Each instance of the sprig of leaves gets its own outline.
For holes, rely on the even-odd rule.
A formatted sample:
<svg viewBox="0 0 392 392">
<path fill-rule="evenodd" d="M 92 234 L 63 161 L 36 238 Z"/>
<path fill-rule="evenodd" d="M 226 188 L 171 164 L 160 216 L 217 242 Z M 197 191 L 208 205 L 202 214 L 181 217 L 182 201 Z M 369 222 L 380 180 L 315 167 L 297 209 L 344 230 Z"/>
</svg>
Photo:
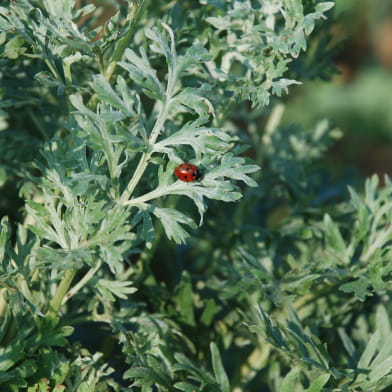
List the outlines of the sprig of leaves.
<svg viewBox="0 0 392 392">
<path fill-rule="evenodd" d="M 230 151 L 234 144 L 234 139 L 223 130 L 204 126 L 214 111 L 208 100 L 201 95 L 204 87 L 182 89 L 181 79 L 184 73 L 189 74 L 189 70 L 208 59 L 209 55 L 201 45 L 197 44 L 187 49 L 180 56 L 176 51 L 173 33 L 167 24 L 163 26 L 169 38 L 169 42 L 163 32 L 157 29 L 149 30 L 146 34 L 152 41 L 151 48 L 152 52 L 163 56 L 167 65 L 167 80 L 158 79 L 157 72 L 152 66 L 146 52 L 142 48 L 140 56 L 128 48 L 125 53 L 125 61 L 118 63 L 128 74 L 135 86 L 141 88 L 140 92 L 155 100 L 151 114 L 147 117 L 144 112 L 139 94 L 128 94 L 124 77 L 118 77 L 115 89 L 103 78 L 98 75 L 91 85 L 100 101 L 98 108 L 99 113 L 94 113 L 83 104 L 80 97 L 75 96 L 70 99 L 79 112 L 74 115 L 89 144 L 104 154 L 112 178 L 118 178 L 123 171 L 126 161 L 134 159 L 141 153 L 138 164 L 120 199 L 122 204 L 138 207 L 138 211 L 132 219 L 132 226 L 136 226 L 141 222 L 143 228 L 139 232 L 150 245 L 155 235 L 152 225 L 151 214 L 167 223 L 172 220 L 172 224 L 164 224 L 168 237 L 184 243 L 187 234 L 181 226 L 185 224 L 195 227 L 191 219 L 172 209 L 162 208 L 150 204 L 152 200 L 173 194 L 186 196 L 194 200 L 202 219 L 206 208 L 203 198 L 231 201 L 239 200 L 241 194 L 232 180 L 243 181 L 250 186 L 256 186 L 256 182 L 246 175 L 259 169 L 256 165 L 246 165 L 244 158 L 234 157 Z M 173 181 L 173 171 L 176 164 L 185 160 L 188 153 L 184 151 L 184 146 L 190 146 L 194 152 L 193 162 L 205 167 L 206 172 L 201 183 L 187 184 Z M 158 183 L 156 188 L 137 197 L 130 198 L 150 163 L 157 155 L 161 157 L 159 162 L 165 162 L 165 155 L 170 159 L 165 170 L 160 166 L 158 173 Z M 180 112 L 191 114 L 195 119 L 182 125 L 177 129 L 173 126 L 166 128 L 165 124 Z M 131 121 L 132 127 L 128 134 L 125 130 L 124 121 Z M 125 151 L 126 159 L 119 162 Z"/>
<path fill-rule="evenodd" d="M 209 65 L 211 70 L 219 79 L 224 81 L 225 87 L 243 99 L 249 99 L 255 107 L 267 105 L 272 94 L 280 95 L 287 90 L 289 86 L 301 82 L 283 77 L 290 63 L 303 51 L 307 48 L 306 37 L 314 30 L 316 20 L 325 19 L 325 13 L 334 6 L 334 2 L 322 2 L 315 5 L 313 12 L 305 14 L 302 2 L 281 0 L 277 1 L 258 1 L 258 7 L 254 7 L 250 1 L 229 0 L 217 6 L 224 11 L 221 15 L 207 17 L 206 21 L 214 28 L 213 34 L 220 38 L 210 39 L 213 46 L 214 59 Z"/>
</svg>

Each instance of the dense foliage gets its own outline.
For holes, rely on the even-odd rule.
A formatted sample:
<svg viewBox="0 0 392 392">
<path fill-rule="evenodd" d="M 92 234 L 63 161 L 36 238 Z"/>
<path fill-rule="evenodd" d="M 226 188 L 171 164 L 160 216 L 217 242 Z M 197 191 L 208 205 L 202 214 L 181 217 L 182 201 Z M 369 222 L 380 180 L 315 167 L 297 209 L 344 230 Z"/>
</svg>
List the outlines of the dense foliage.
<svg viewBox="0 0 392 392">
<path fill-rule="evenodd" d="M 281 126 L 282 98 L 292 84 L 306 83 L 307 78 L 328 78 L 335 72 L 328 55 L 332 50 L 329 29 L 333 3 L 314 0 L 212 0 L 157 2 L 150 0 L 106 1 L 106 8 L 74 0 L 17 0 L 0 2 L 0 190 L 1 229 L 0 234 L 0 391 L 78 391 L 204 391 L 215 392 L 291 391 L 387 391 L 392 385 L 392 337 L 390 312 L 392 182 L 386 177 L 382 188 L 376 175 L 367 180 L 364 191 L 333 183 L 322 163 L 323 155 L 342 133 L 322 119 L 309 130 L 297 125 Z M 204 175 L 200 181 L 181 182 L 172 173 L 181 162 L 196 164 Z"/>
</svg>

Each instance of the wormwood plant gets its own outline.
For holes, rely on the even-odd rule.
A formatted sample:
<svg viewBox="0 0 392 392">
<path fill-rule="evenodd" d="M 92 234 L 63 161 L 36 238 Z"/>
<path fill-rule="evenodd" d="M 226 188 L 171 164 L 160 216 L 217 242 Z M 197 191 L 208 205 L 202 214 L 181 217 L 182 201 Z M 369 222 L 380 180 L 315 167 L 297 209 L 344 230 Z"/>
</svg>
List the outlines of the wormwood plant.
<svg viewBox="0 0 392 392">
<path fill-rule="evenodd" d="M 325 16 L 333 2 L 286 0 L 243 1 L 231 0 L 162 2 L 130 0 L 125 4 L 106 2 L 117 12 L 102 22 L 102 8 L 72 0 L 13 0 L 0 6 L 1 97 L 0 170 L 2 216 L 0 238 L 1 283 L 0 310 L 0 391 L 313 391 L 387 391 L 392 382 L 392 338 L 389 320 L 391 215 L 391 183 L 387 178 L 381 190 L 377 178 L 368 179 L 364 196 L 350 188 L 351 201 L 344 197 L 346 187 L 333 188 L 317 163 L 339 134 L 324 120 L 309 130 L 279 126 L 282 105 L 276 100 L 290 85 L 305 81 L 304 75 L 328 77 L 333 71 L 326 55 L 329 39 Z M 203 180 L 187 183 L 175 179 L 173 169 L 182 162 L 195 163 L 203 173 Z"/>
</svg>

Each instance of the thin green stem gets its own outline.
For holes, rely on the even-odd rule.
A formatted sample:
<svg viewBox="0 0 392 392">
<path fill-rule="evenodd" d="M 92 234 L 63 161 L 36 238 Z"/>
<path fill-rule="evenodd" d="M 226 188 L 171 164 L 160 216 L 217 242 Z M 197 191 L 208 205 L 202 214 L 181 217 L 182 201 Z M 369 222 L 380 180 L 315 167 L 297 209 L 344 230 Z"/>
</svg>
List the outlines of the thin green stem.
<svg viewBox="0 0 392 392">
<path fill-rule="evenodd" d="M 42 121 L 39 120 L 35 114 L 34 111 L 28 108 L 27 110 L 30 116 L 37 128 L 37 129 L 43 137 L 45 141 L 49 141 L 50 139 L 45 129 L 42 125 Z"/>
<path fill-rule="evenodd" d="M 131 179 L 123 193 L 120 200 L 120 205 L 130 198 L 135 188 L 139 182 L 144 172 L 148 165 L 151 156 L 153 152 L 149 152 L 147 153 L 143 153 L 141 157 L 137 167 Z M 161 110 L 155 123 L 149 139 L 149 144 L 154 144 L 162 129 L 167 116 L 168 109 L 170 102 L 166 101 L 163 106 L 162 110 Z"/>
<path fill-rule="evenodd" d="M 108 66 L 104 74 L 104 75 L 109 81 L 111 77 L 118 62 L 121 58 L 125 50 L 129 45 L 134 33 L 140 17 L 144 4 L 144 0 L 137 0 L 139 1 L 134 1 L 130 8 L 127 18 L 130 22 L 129 28 L 127 32 L 119 41 L 112 55 L 111 61 Z"/>
<path fill-rule="evenodd" d="M 166 98 L 160 111 L 149 138 L 149 144 L 154 145 L 158 137 L 162 131 L 171 103 L 172 97 L 175 91 L 176 78 L 175 65 L 175 57 L 174 58 L 173 63 L 173 68 L 169 68 L 168 75 L 168 80 L 165 94 Z M 143 153 L 141 157 L 137 167 L 132 178 L 121 196 L 120 200 L 120 204 L 125 203 L 131 196 L 135 188 L 139 182 L 144 172 L 148 165 L 150 157 L 153 153 L 153 151 L 147 153 Z"/>
<path fill-rule="evenodd" d="M 113 74 L 118 62 L 121 58 L 125 50 L 129 45 L 133 36 L 144 6 L 145 0 L 134 0 L 133 4 L 130 7 L 127 18 L 130 22 L 128 30 L 124 36 L 119 40 L 115 48 L 111 57 L 111 61 L 105 70 L 105 68 L 103 63 L 102 54 L 99 54 L 97 60 L 101 74 L 105 76 L 108 81 L 110 80 Z M 97 104 L 98 99 L 96 94 L 93 94 L 90 99 L 87 105 L 90 108 L 95 108 Z"/>
<path fill-rule="evenodd" d="M 4 297 L 7 291 L 7 289 L 6 288 L 2 288 L 1 290 L 0 288 L 0 323 L 1 325 L 5 315 L 8 308 L 8 305 Z"/>
<path fill-rule="evenodd" d="M 62 78 L 55 65 L 53 65 L 51 61 L 48 59 L 46 59 L 45 62 L 52 74 L 55 78 L 57 80 L 60 82 L 62 82 Z"/>
<path fill-rule="evenodd" d="M 145 194 L 139 197 L 126 201 L 123 202 L 123 205 L 133 205 L 142 204 L 153 199 L 155 199 L 168 194 L 176 188 L 178 187 L 178 183 L 175 183 L 170 186 L 162 188 L 159 188 Z"/>
<path fill-rule="evenodd" d="M 71 288 L 66 294 L 63 298 L 62 302 L 62 306 L 63 305 L 73 296 L 85 285 L 87 284 L 90 279 L 94 276 L 96 272 L 101 266 L 101 262 L 97 262 L 94 268 L 91 268 L 78 283 Z"/>
<path fill-rule="evenodd" d="M 271 142 L 271 136 L 278 126 L 280 124 L 283 113 L 284 113 L 285 107 L 283 104 L 279 103 L 279 104 L 275 105 L 272 110 L 265 127 L 265 132 L 263 136 L 262 141 L 264 144 L 270 144 Z"/>
<path fill-rule="evenodd" d="M 66 271 L 57 289 L 56 293 L 51 302 L 50 307 L 47 312 L 45 316 L 52 316 L 52 317 L 56 316 L 62 304 L 64 298 L 67 293 L 72 282 L 76 274 L 77 270 L 75 269 L 71 269 Z"/>
<path fill-rule="evenodd" d="M 64 74 L 67 85 L 72 85 L 72 81 L 71 64 L 68 62 L 63 62 L 63 66 Z"/>
<path fill-rule="evenodd" d="M 124 204 L 125 201 L 129 199 L 143 174 L 148 164 L 148 160 L 151 154 L 147 153 L 143 153 L 141 157 L 137 167 L 131 179 L 126 188 L 123 192 L 120 198 L 120 204 Z"/>
</svg>

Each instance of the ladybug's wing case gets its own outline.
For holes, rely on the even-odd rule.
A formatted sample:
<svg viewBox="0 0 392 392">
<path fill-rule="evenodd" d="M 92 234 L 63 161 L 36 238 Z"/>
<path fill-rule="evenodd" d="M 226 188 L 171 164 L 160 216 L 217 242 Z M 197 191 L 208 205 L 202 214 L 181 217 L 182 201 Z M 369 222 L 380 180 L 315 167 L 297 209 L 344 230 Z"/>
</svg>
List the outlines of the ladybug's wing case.
<svg viewBox="0 0 392 392">
<path fill-rule="evenodd" d="M 181 169 L 175 171 L 176 176 L 182 181 L 186 182 L 190 182 L 194 180 L 194 178 L 193 174 L 189 169 L 185 168 L 181 168 Z"/>
<path fill-rule="evenodd" d="M 175 173 L 176 177 L 182 181 L 187 182 L 191 182 L 196 180 L 200 180 L 202 178 L 202 174 L 196 166 L 192 164 L 188 163 L 183 163 L 175 168 L 174 175 Z"/>
</svg>

